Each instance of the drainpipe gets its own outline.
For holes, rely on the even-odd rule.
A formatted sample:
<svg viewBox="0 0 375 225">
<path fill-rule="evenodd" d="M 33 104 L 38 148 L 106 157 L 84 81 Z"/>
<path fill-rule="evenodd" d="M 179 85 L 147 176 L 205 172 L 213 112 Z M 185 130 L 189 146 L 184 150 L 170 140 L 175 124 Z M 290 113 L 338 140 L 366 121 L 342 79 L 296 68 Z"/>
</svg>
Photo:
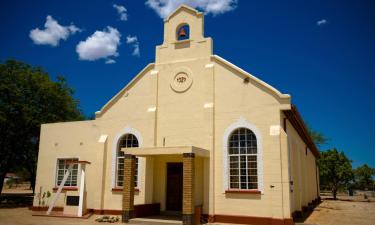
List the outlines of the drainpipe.
<svg viewBox="0 0 375 225">
<path fill-rule="evenodd" d="M 213 143 L 213 149 L 212 147 L 213 155 L 213 172 L 212 170 L 213 176 L 213 186 L 212 184 L 213 190 L 213 196 L 214 194 L 212 201 L 213 199 L 213 217 L 215 214 L 215 178 L 216 180 L 215 173 L 215 115 L 216 103 L 215 98 L 216 97 L 215 90 L 215 65 L 212 69 L 212 73 L 213 89 L 213 139 L 212 137 Z"/>
</svg>

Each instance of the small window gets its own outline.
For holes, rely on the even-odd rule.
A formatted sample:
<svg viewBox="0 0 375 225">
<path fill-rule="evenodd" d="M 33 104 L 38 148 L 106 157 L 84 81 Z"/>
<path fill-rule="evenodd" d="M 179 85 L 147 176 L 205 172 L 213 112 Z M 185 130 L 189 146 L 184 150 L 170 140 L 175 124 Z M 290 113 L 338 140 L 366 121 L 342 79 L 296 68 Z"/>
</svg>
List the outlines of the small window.
<svg viewBox="0 0 375 225">
<path fill-rule="evenodd" d="M 63 179 L 65 174 L 68 170 L 70 162 L 74 161 L 78 161 L 78 159 L 76 158 L 70 158 L 68 159 L 58 159 L 57 161 L 56 180 L 56 186 L 59 186 L 61 183 Z M 64 185 L 65 186 L 77 186 L 78 165 L 79 164 L 74 164 L 70 174 L 69 175 Z"/>
<path fill-rule="evenodd" d="M 178 41 L 182 40 L 186 40 L 189 39 L 190 33 L 189 25 L 185 24 L 186 25 L 182 25 L 178 27 L 177 32 L 176 34 L 177 38 Z"/>
<path fill-rule="evenodd" d="M 118 144 L 117 155 L 116 182 L 116 186 L 119 187 L 123 187 L 124 175 L 124 152 L 121 151 L 121 148 L 130 148 L 139 147 L 138 139 L 132 134 L 125 134 L 120 140 Z M 135 173 L 135 177 L 134 181 L 135 183 L 135 187 L 138 187 L 138 158 L 136 158 Z"/>
</svg>

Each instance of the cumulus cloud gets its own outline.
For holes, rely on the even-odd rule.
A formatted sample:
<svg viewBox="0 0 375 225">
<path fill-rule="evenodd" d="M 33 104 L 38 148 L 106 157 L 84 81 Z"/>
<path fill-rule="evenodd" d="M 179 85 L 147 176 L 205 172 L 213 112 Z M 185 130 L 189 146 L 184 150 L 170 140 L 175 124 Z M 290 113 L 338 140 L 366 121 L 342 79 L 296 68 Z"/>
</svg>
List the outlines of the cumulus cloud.
<svg viewBox="0 0 375 225">
<path fill-rule="evenodd" d="M 117 62 L 113 59 L 107 59 L 105 62 L 105 64 L 113 64 Z"/>
<path fill-rule="evenodd" d="M 237 4 L 237 0 L 147 0 L 145 4 L 151 8 L 162 18 L 166 17 L 175 10 L 182 4 L 190 5 L 190 7 L 197 8 L 204 11 L 207 14 L 211 14 L 215 15 L 222 14 L 226 12 L 230 11 L 236 8 Z"/>
<path fill-rule="evenodd" d="M 328 23 L 329 22 L 325 19 L 322 19 L 316 22 L 317 26 L 322 26 Z"/>
<path fill-rule="evenodd" d="M 120 20 L 125 21 L 129 20 L 128 19 L 127 9 L 123 6 L 121 5 L 113 4 L 113 6 L 116 10 L 119 16 L 120 16 Z"/>
<path fill-rule="evenodd" d="M 100 31 L 96 31 L 84 41 L 79 42 L 79 43 L 76 47 L 76 51 L 78 54 L 80 60 L 87 60 L 92 61 L 103 58 L 107 59 L 108 63 L 108 58 L 112 56 L 116 57 L 119 55 L 117 51 L 118 47 L 120 44 L 120 39 L 121 35 L 117 29 L 108 26 L 106 30 Z"/>
<path fill-rule="evenodd" d="M 63 26 L 58 23 L 58 21 L 54 20 L 52 16 L 48 15 L 46 19 L 46 21 L 44 25 L 45 29 L 41 29 L 37 28 L 31 30 L 29 34 L 29 36 L 33 41 L 36 44 L 41 45 L 45 45 L 58 46 L 61 39 L 65 40 L 71 35 L 81 31 L 79 28 L 72 24 L 68 26 Z"/>
<path fill-rule="evenodd" d="M 140 52 L 139 43 L 137 37 L 135 36 L 128 35 L 126 39 L 126 43 L 130 45 L 134 48 L 132 54 L 134 56 L 138 56 L 138 57 L 140 56 Z"/>
</svg>

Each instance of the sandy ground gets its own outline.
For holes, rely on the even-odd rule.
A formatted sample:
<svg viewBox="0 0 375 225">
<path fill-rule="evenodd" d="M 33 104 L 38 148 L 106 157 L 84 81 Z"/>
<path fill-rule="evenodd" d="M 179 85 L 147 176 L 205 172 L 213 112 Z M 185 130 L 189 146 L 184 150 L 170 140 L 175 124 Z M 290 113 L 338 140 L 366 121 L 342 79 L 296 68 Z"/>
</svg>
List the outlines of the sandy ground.
<svg viewBox="0 0 375 225">
<path fill-rule="evenodd" d="M 2 208 L 0 210 L 0 225 L 90 225 L 111 224 L 109 223 L 100 223 L 95 221 L 95 219 L 100 216 L 94 215 L 87 219 L 63 218 L 52 217 L 48 217 L 32 216 L 32 211 L 28 210 L 28 208 L 14 208 L 10 209 Z M 114 224 L 122 224 L 119 222 L 117 223 L 111 223 Z"/>
<path fill-rule="evenodd" d="M 311 214 L 304 223 L 306 224 L 329 225 L 375 225 L 375 202 L 365 202 L 343 201 L 324 200 Z M 56 225 L 91 225 L 110 224 L 108 223 L 99 223 L 94 220 L 99 216 L 94 215 L 87 219 L 60 218 L 52 217 L 45 217 L 31 216 L 32 212 L 26 208 L 13 208 L 9 209 L 5 208 L 0 208 L 0 225 L 49 225 L 53 224 Z M 114 224 L 121 224 L 119 221 Z"/>
<path fill-rule="evenodd" d="M 307 224 L 328 225 L 375 225 L 375 202 L 362 202 L 346 201 L 342 201 L 324 200 L 319 206 L 315 208 L 311 215 L 303 222 Z"/>
</svg>

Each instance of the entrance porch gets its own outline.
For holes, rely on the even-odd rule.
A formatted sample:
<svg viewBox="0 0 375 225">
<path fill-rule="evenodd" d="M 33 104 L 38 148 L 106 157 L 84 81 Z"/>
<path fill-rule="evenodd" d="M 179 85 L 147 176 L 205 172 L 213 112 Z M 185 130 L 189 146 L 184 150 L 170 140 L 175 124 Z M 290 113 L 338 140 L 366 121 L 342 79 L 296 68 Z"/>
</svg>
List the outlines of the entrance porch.
<svg viewBox="0 0 375 225">
<path fill-rule="evenodd" d="M 208 187 L 209 161 L 209 151 L 207 150 L 191 146 L 185 146 L 183 147 L 145 148 L 122 148 L 125 154 L 124 159 L 124 180 L 123 197 L 122 222 L 129 223 L 130 219 L 134 218 L 134 181 L 136 157 L 144 157 L 146 165 L 144 166 L 145 204 L 150 204 L 159 203 L 161 211 L 168 215 L 181 215 L 183 225 L 193 225 L 199 219 L 200 215 L 196 215 L 195 210 L 197 206 L 201 206 L 206 204 L 204 193 L 209 191 L 204 187 Z"/>
</svg>

